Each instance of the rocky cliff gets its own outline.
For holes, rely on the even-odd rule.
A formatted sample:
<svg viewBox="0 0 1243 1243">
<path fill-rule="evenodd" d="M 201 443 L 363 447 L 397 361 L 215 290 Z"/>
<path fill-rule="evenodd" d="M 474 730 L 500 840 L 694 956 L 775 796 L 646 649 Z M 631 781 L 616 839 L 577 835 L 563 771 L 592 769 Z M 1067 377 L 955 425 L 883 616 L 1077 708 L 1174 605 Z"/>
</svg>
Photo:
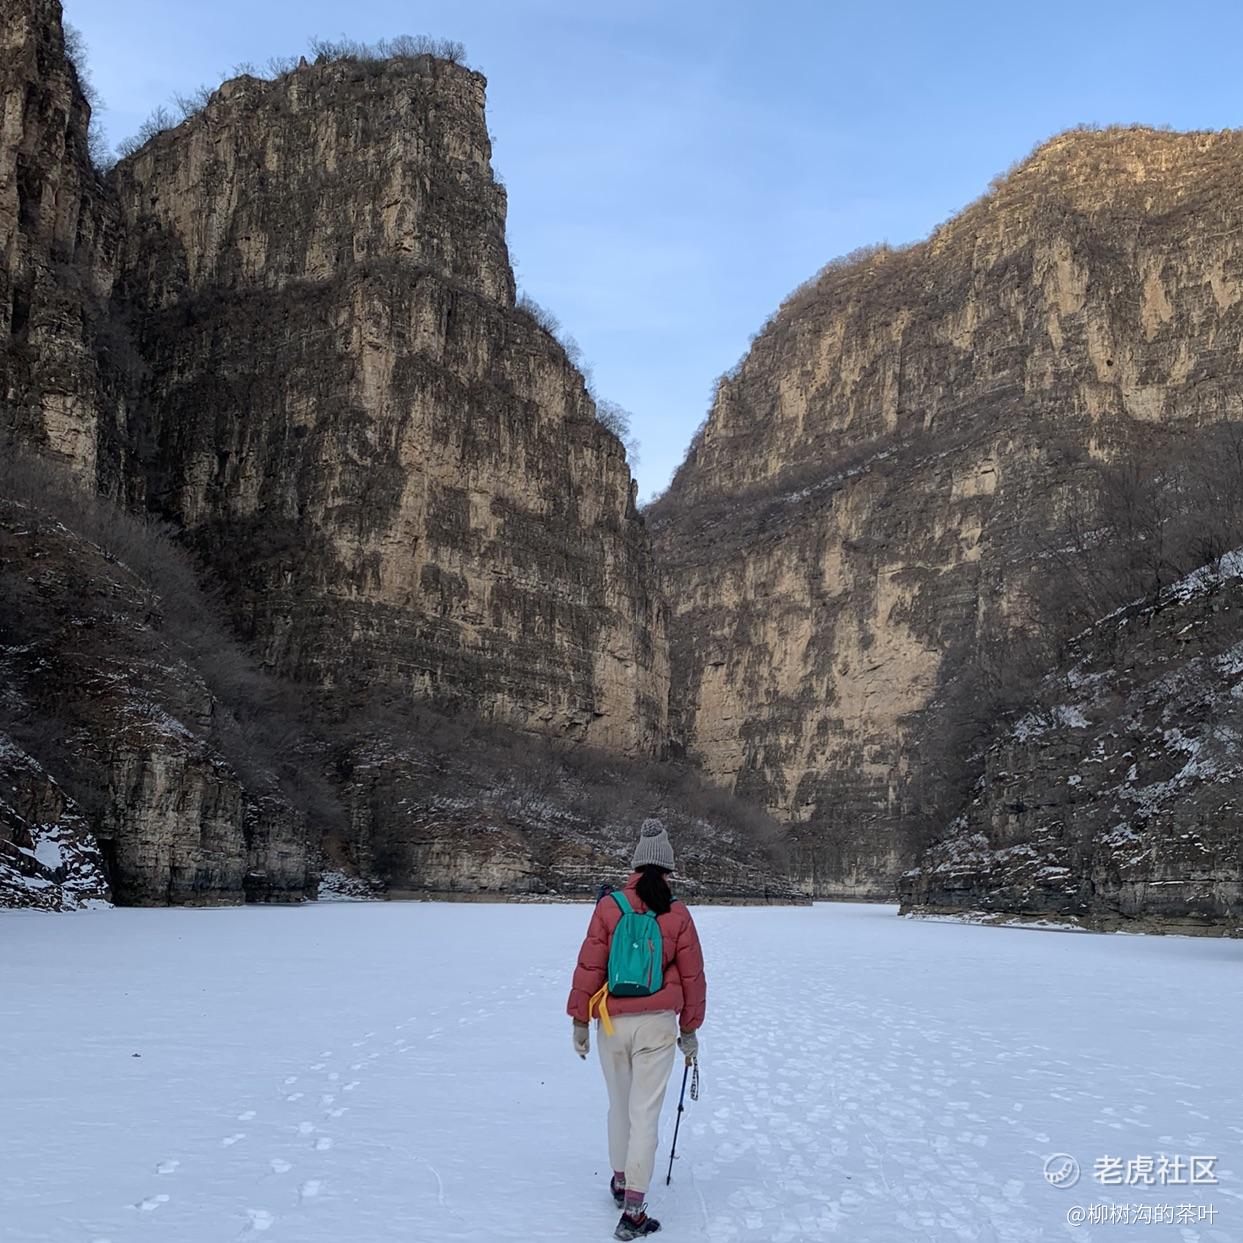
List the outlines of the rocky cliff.
<svg viewBox="0 0 1243 1243">
<path fill-rule="evenodd" d="M 218 739 L 228 711 L 195 667 L 213 655 L 184 646 L 211 612 L 190 566 L 145 526 L 91 495 L 98 484 L 119 495 L 132 491 L 117 457 L 133 386 L 143 369 L 110 296 L 119 256 L 120 214 L 115 193 L 92 168 L 87 138 L 90 111 L 78 73 L 66 53 L 60 6 L 52 0 L 0 0 L 0 244 L 0 582 L 0 718 L 7 792 L 0 818 L 1 900 L 59 908 L 112 895 L 128 903 L 284 900 L 314 892 L 305 824 L 258 759 L 246 781 L 223 757 Z M 171 602 L 143 572 L 119 561 L 118 545 L 160 565 L 176 595 Z M 221 634 L 215 655 L 228 654 L 245 678 L 246 656 Z M 163 629 L 170 602 L 179 621 Z"/>
<path fill-rule="evenodd" d="M 1124 609 L 1077 639 L 1069 666 L 1048 678 L 1038 705 L 989 748 L 976 792 L 947 835 L 900 882 L 905 913 L 969 912 L 1001 919 L 1070 919 L 1090 927 L 1243 933 L 1243 752 L 1243 556 L 1233 553 L 1161 593 L 1157 601 Z"/>
<path fill-rule="evenodd" d="M 1241 413 L 1240 352 L 1243 347 L 1243 251 L 1238 240 L 1237 175 L 1243 164 L 1243 137 L 1236 132 L 1184 134 L 1135 129 L 1069 133 L 1049 142 L 925 242 L 900 250 L 882 249 L 832 265 L 782 305 L 735 371 L 721 381 L 712 411 L 668 493 L 649 514 L 672 605 L 673 735 L 706 773 L 797 827 L 803 872 L 820 894 L 890 894 L 938 797 L 927 779 L 956 680 L 983 638 L 1016 625 L 1025 592 L 1042 573 L 1042 548 L 1095 461 L 1117 458 L 1138 441 L 1156 442 Z"/>
<path fill-rule="evenodd" d="M 119 902 L 291 899 L 313 891 L 321 862 L 364 878 L 369 891 L 537 892 L 589 888 L 615 868 L 639 818 L 663 809 L 706 887 L 736 895 L 781 891 L 770 819 L 704 788 L 684 766 L 665 767 L 669 678 L 664 607 L 622 444 L 600 421 L 582 376 L 541 321 L 517 304 L 505 239 L 505 193 L 492 174 L 481 75 L 423 52 L 380 60 L 353 46 L 265 81 L 247 75 L 223 84 L 194 116 L 152 138 L 101 179 L 87 160 L 87 106 L 67 58 L 55 0 L 0 0 L 4 23 L 4 402 L 0 427 L 114 501 L 81 503 L 29 464 L 0 462 L 2 567 L 24 607 L 3 617 L 6 660 L 0 679 L 27 792 L 0 835 L 10 889 L 48 905 L 75 903 L 68 862 L 55 876 L 39 861 L 40 841 L 64 821 L 84 855 L 100 859 Z M 136 590 L 121 539 L 152 572 Z"/>
<path fill-rule="evenodd" d="M 623 447 L 598 421 L 583 379 L 555 340 L 516 305 L 504 236 L 505 194 L 491 174 L 482 76 L 453 63 L 423 57 L 306 65 L 271 82 L 241 77 L 222 86 L 202 113 L 150 142 L 115 171 L 123 232 L 115 293 L 149 371 L 117 451 L 131 498 L 177 522 L 232 588 L 235 617 L 275 670 L 321 686 L 352 692 L 385 682 L 417 698 L 464 704 L 492 719 L 624 753 L 653 754 L 665 741 L 668 678 L 664 619 Z"/>
<path fill-rule="evenodd" d="M 0 0 L 0 433 L 13 431 L 68 461 L 88 480 L 95 476 L 99 414 L 115 402 L 99 372 L 107 365 L 96 345 L 99 309 L 109 290 L 115 234 L 115 209 L 88 156 L 87 135 L 90 111 L 75 70 L 66 55 L 58 0 Z"/>
</svg>

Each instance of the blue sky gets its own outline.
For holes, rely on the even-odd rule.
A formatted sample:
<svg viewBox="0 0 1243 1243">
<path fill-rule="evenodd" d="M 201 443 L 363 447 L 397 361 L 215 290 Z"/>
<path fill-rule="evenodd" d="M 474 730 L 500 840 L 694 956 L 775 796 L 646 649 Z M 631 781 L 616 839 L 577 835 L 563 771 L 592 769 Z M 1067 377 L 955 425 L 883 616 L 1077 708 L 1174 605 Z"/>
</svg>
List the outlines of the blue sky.
<svg viewBox="0 0 1243 1243">
<path fill-rule="evenodd" d="M 644 498 L 664 487 L 706 411 L 713 379 L 742 356 L 752 335 L 787 293 L 831 258 L 867 243 L 917 240 L 984 190 L 989 180 L 1051 134 L 1078 123 L 1146 122 L 1190 129 L 1243 124 L 1238 55 L 1243 37 L 1243 6 L 1232 0 L 1088 0 L 1006 4 L 992 0 L 748 3 L 739 0 L 594 3 L 590 0 L 358 0 L 348 6 L 316 0 L 65 0 L 65 17 L 84 33 L 109 140 L 128 136 L 154 106 L 203 83 L 213 86 L 238 63 L 304 51 L 309 35 L 365 39 L 423 33 L 465 42 L 469 63 L 486 74 L 495 166 L 509 190 L 509 241 L 520 287 L 555 313 L 582 346 L 600 393 L 630 409 L 641 448 L 636 472 Z"/>
</svg>

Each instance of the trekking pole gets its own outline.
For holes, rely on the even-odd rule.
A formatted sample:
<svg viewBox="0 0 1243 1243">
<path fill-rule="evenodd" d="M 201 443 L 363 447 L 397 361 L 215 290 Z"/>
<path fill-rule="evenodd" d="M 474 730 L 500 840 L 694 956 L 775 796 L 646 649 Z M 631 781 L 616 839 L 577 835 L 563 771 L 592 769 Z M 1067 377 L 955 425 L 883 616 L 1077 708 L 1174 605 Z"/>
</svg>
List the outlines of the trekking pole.
<svg viewBox="0 0 1243 1243">
<path fill-rule="evenodd" d="M 691 1070 L 692 1062 L 688 1060 L 685 1066 L 675 1125 L 675 1130 L 671 1147 L 669 1167 L 666 1180 L 667 1187 L 671 1182 L 672 1170 L 675 1157 L 678 1132 L 683 1111 L 688 1076 Z M 698 1099 L 698 1066 L 696 1057 L 693 1064 L 695 1073 L 692 1088 L 692 1100 Z"/>
</svg>

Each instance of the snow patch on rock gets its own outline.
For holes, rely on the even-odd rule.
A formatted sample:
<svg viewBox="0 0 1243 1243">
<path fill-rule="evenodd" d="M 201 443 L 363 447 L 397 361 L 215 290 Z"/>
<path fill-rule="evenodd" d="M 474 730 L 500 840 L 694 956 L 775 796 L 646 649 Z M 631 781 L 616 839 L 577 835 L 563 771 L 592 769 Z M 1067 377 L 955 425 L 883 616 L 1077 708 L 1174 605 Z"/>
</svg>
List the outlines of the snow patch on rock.
<svg viewBox="0 0 1243 1243">
<path fill-rule="evenodd" d="M 348 876 L 340 870 L 328 869 L 321 874 L 316 899 L 322 902 L 345 902 L 378 901 L 383 900 L 383 895 L 375 885 L 361 878 Z"/>
</svg>

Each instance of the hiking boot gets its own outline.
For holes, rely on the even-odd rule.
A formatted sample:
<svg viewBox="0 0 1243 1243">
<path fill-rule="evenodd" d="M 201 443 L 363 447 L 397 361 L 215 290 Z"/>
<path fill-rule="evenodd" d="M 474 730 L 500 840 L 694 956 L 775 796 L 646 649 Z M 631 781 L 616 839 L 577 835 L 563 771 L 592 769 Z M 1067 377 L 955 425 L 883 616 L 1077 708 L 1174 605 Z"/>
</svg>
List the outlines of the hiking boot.
<svg viewBox="0 0 1243 1243">
<path fill-rule="evenodd" d="M 616 1228 L 614 1238 L 620 1240 L 632 1240 L 645 1237 L 659 1231 L 661 1227 L 659 1221 L 647 1215 L 644 1208 L 635 1216 L 628 1212 L 623 1214 Z"/>
<path fill-rule="evenodd" d="M 625 1193 L 625 1184 L 623 1180 L 620 1184 L 612 1174 L 610 1180 L 610 1191 L 617 1207 L 621 1209 L 624 1205 Z"/>
</svg>

